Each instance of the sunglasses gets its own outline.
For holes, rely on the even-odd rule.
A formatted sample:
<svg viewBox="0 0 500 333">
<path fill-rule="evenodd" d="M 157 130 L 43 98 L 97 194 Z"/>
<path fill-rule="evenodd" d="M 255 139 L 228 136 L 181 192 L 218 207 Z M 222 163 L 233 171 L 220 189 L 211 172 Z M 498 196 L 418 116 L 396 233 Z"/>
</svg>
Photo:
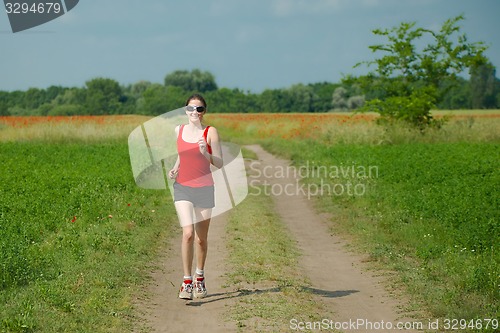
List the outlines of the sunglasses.
<svg viewBox="0 0 500 333">
<path fill-rule="evenodd" d="M 207 109 L 203 106 L 194 106 L 188 105 L 187 107 L 186 105 L 186 110 L 191 112 L 193 111 L 197 111 L 198 113 L 202 113 Z"/>
</svg>

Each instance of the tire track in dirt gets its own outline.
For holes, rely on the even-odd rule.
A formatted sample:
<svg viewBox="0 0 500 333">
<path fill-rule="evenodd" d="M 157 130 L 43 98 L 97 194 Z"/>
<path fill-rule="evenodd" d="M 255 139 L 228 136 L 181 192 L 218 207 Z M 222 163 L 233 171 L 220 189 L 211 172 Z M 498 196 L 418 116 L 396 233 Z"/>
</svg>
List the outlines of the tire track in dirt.
<svg viewBox="0 0 500 333">
<path fill-rule="evenodd" d="M 299 193 L 288 195 L 284 193 L 280 195 L 273 196 L 276 210 L 283 222 L 288 228 L 292 236 L 297 242 L 297 246 L 301 253 L 300 264 L 312 285 L 311 290 L 328 309 L 333 312 L 334 318 L 327 318 L 336 322 L 345 323 L 364 319 L 367 325 L 349 326 L 344 332 L 401 332 L 401 330 L 377 329 L 363 329 L 371 323 L 379 326 L 381 322 L 395 324 L 400 323 L 411 323 L 416 321 L 405 316 L 402 310 L 404 302 L 393 297 L 386 289 L 387 282 L 383 277 L 375 275 L 364 268 L 363 258 L 345 250 L 345 241 L 329 232 L 325 218 L 315 212 L 307 198 Z M 246 146 L 258 155 L 260 168 L 267 168 L 266 175 L 273 174 L 270 170 L 280 171 L 290 169 L 290 161 L 278 159 L 257 145 Z M 294 173 L 285 173 L 283 177 L 265 178 L 269 185 L 283 188 L 288 184 L 297 184 Z M 408 329 L 403 332 L 418 332 Z"/>
</svg>

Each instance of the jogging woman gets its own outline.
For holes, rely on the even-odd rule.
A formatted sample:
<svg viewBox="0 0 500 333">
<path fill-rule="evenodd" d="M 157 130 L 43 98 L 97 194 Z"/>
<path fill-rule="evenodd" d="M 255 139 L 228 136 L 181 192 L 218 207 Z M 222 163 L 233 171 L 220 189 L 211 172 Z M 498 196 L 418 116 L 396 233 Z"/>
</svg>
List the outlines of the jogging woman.
<svg viewBox="0 0 500 333">
<path fill-rule="evenodd" d="M 188 120 L 186 125 L 176 126 L 178 158 L 173 168 L 169 172 L 169 177 L 174 180 L 174 203 L 183 233 L 181 248 L 184 275 L 178 298 L 185 299 L 204 298 L 207 294 L 204 271 L 208 245 L 207 239 L 212 210 L 215 206 L 214 191 L 214 184 L 210 169 L 211 165 L 221 169 L 223 163 L 218 131 L 213 127 L 204 125 L 202 121 L 207 109 L 207 105 L 203 97 L 197 93 L 187 98 L 185 110 Z M 194 254 L 196 252 L 196 262 L 195 279 L 193 279 L 192 270 Z"/>
</svg>

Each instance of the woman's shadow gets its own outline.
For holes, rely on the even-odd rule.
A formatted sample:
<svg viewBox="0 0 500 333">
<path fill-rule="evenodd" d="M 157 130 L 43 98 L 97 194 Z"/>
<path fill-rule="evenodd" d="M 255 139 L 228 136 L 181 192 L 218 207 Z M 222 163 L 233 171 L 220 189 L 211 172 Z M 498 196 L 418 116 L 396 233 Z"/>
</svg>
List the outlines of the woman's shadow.
<svg viewBox="0 0 500 333">
<path fill-rule="evenodd" d="M 262 289 L 238 289 L 234 291 L 210 294 L 206 297 L 202 299 L 197 299 L 193 301 L 187 301 L 185 305 L 192 306 L 201 306 L 205 304 L 236 298 L 268 293 L 277 293 L 282 292 L 285 287 L 272 287 L 274 288 Z M 332 291 L 319 289 L 306 286 L 298 287 L 300 291 L 309 293 L 323 297 L 328 298 L 339 298 L 348 296 L 355 293 L 359 292 L 359 290 L 338 290 Z"/>
</svg>

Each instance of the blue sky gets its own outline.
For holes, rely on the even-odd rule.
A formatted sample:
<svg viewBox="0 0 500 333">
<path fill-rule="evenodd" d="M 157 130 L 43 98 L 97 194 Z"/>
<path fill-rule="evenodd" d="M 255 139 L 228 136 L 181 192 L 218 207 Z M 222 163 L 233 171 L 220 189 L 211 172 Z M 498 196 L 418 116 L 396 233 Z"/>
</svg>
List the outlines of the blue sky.
<svg viewBox="0 0 500 333">
<path fill-rule="evenodd" d="M 371 30 L 377 28 L 391 28 L 403 21 L 416 21 L 419 26 L 437 30 L 446 19 L 462 14 L 467 18 L 459 24 L 471 41 L 484 41 L 490 47 L 486 54 L 496 67 L 500 68 L 500 18 L 500 1 L 496 0 L 247 0 L 145 0 L 141 1 L 121 0 L 80 0 L 79 4 L 64 16 L 43 25 L 15 34 L 11 32 L 6 13 L 0 13 L 0 90 L 25 90 L 31 87 L 46 88 L 53 85 L 82 87 L 87 80 L 97 77 L 113 78 L 124 86 L 141 80 L 162 83 L 165 75 L 179 69 L 200 69 L 213 73 L 219 86 L 259 92 L 267 88 L 285 88 L 297 83 L 338 82 L 344 74 L 361 74 L 367 70 L 351 68 L 358 62 L 375 58 L 367 46 L 385 41 L 373 35 Z"/>
</svg>

